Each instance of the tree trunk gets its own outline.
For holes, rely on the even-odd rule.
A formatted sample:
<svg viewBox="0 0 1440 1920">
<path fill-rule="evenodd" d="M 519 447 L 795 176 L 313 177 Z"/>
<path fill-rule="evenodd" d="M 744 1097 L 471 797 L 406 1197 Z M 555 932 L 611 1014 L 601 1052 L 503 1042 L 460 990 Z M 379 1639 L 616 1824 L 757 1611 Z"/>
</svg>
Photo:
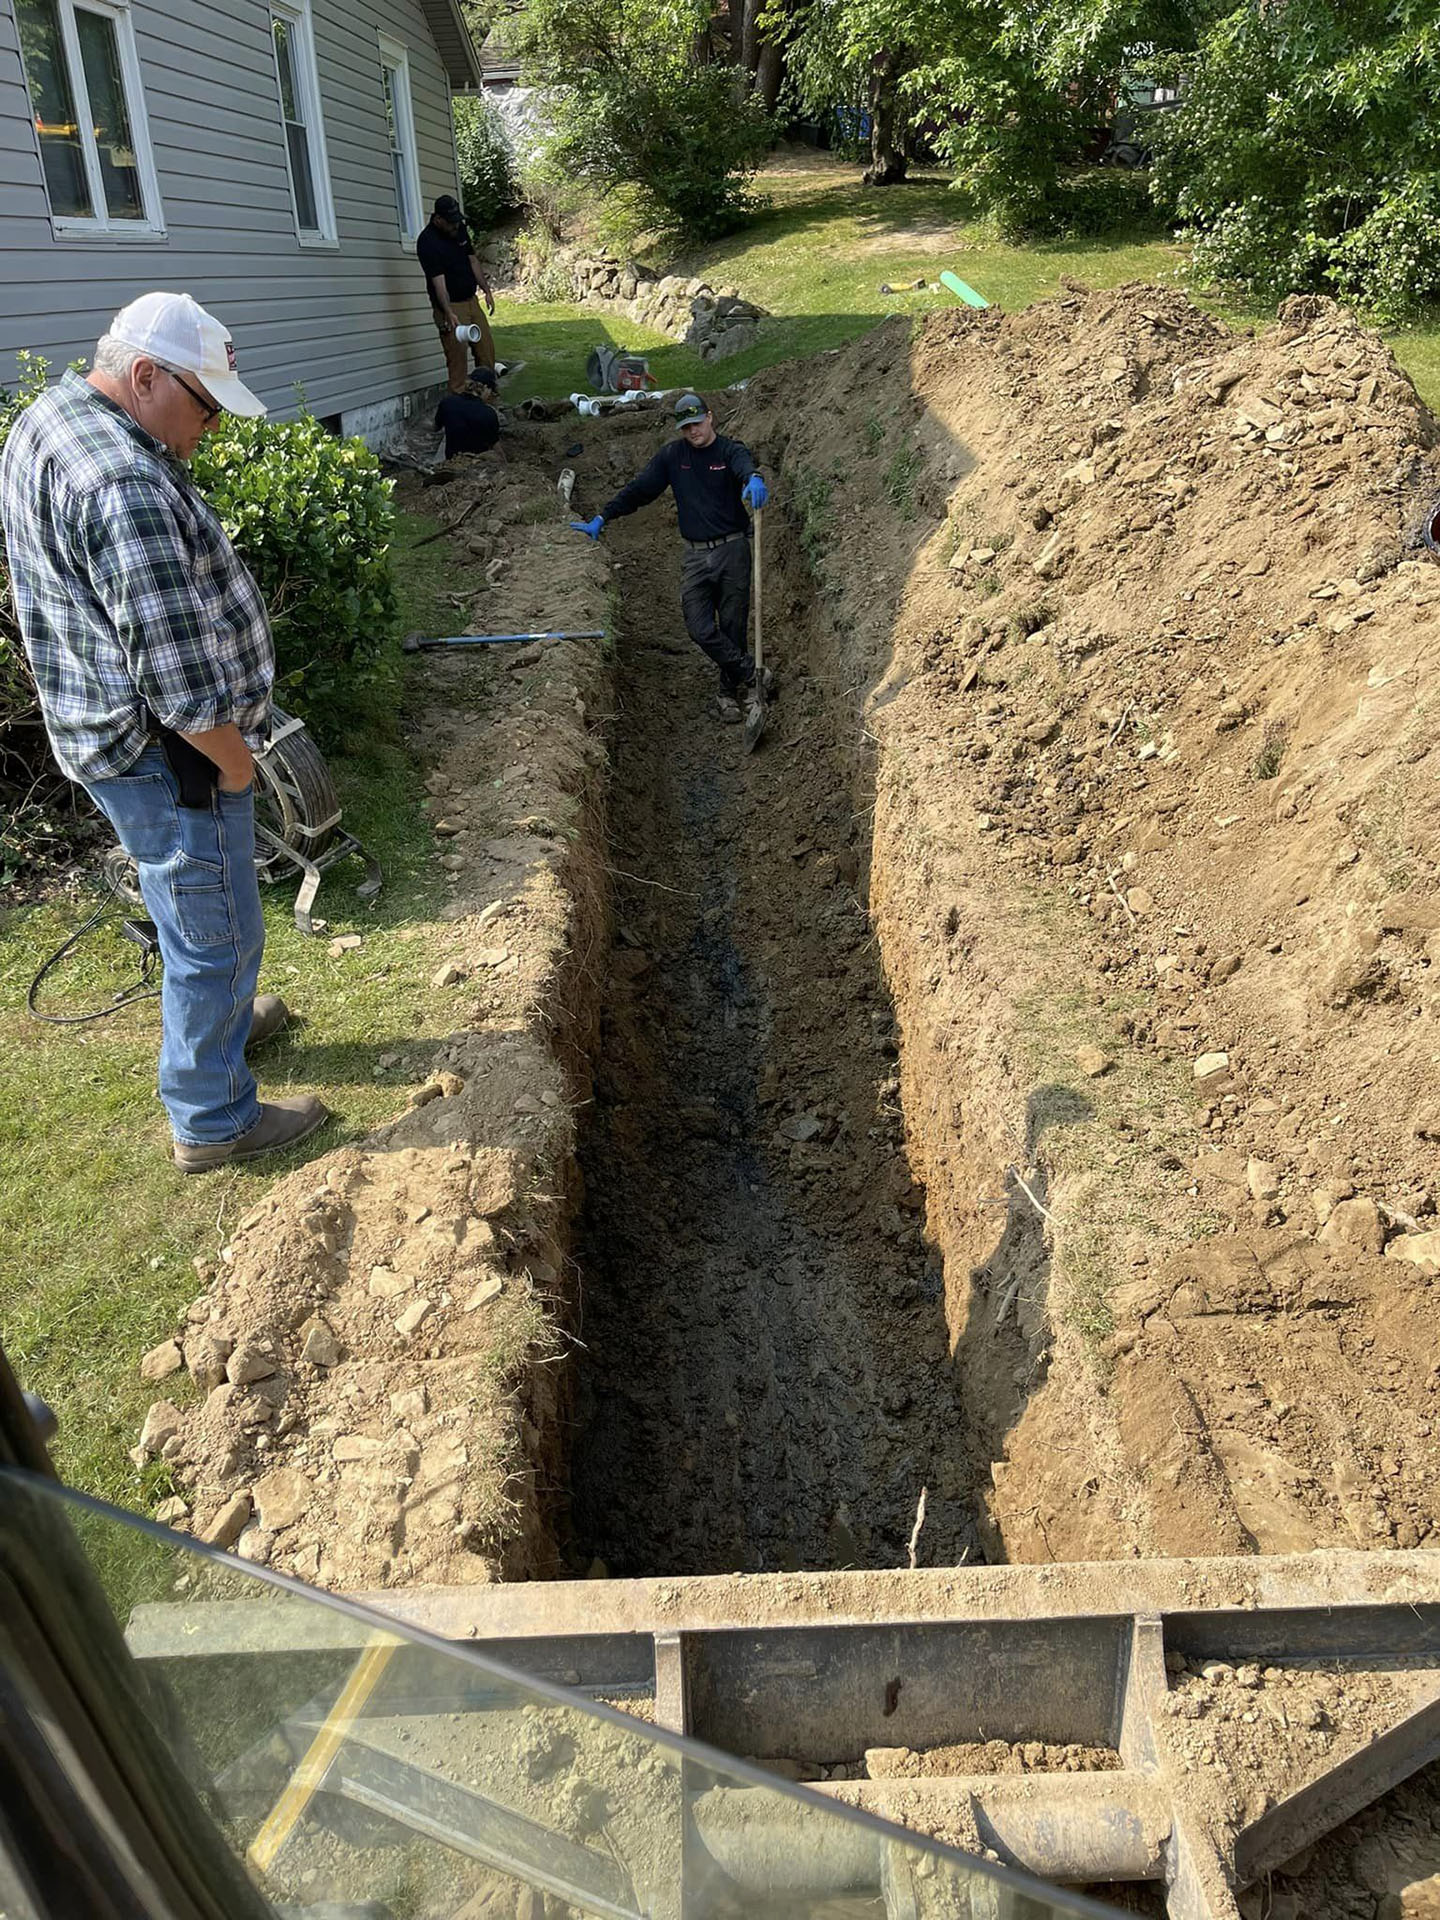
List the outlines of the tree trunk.
<svg viewBox="0 0 1440 1920">
<path fill-rule="evenodd" d="M 767 38 L 761 43 L 755 80 L 755 90 L 762 105 L 767 113 L 773 114 L 776 110 L 784 69 L 783 49 L 778 42 Z"/>
<path fill-rule="evenodd" d="M 741 0 L 726 0 L 724 11 L 724 23 L 722 37 L 723 56 L 730 64 L 737 64 L 740 58 L 742 41 Z"/>
<path fill-rule="evenodd" d="M 888 52 L 878 55 L 872 65 L 869 87 L 869 102 L 871 117 L 871 165 L 863 175 L 864 184 L 881 186 L 903 182 L 907 175 L 908 157 L 905 151 L 905 126 L 898 96 L 898 82 L 901 66 L 901 55 Z"/>
<path fill-rule="evenodd" d="M 734 4 L 743 8 L 741 34 L 740 63 L 752 84 L 757 74 L 762 43 L 759 34 L 759 21 L 763 0 L 733 0 Z"/>
</svg>

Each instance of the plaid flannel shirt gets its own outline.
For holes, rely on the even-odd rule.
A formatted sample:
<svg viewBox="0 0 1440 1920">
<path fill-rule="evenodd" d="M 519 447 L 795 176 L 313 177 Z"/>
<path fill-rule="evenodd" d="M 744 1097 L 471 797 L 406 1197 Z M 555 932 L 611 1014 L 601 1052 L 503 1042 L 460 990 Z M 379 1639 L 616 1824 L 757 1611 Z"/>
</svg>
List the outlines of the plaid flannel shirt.
<svg viewBox="0 0 1440 1920">
<path fill-rule="evenodd" d="M 153 722 L 191 734 L 233 722 L 253 749 L 264 743 L 275 666 L 266 611 L 256 584 L 236 554 L 219 521 L 178 462 L 121 408 L 70 371 L 19 416 L 0 455 L 0 524 L 4 528 L 15 613 L 32 668 L 50 743 L 64 772 L 82 782 L 122 775 L 143 751 Z"/>
</svg>

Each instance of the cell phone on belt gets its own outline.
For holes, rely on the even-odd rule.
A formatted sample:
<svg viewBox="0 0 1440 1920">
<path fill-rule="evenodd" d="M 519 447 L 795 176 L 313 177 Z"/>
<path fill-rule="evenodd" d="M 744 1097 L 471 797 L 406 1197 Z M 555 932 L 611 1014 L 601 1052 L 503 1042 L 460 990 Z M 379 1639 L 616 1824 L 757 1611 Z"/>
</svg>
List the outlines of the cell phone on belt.
<svg viewBox="0 0 1440 1920">
<path fill-rule="evenodd" d="M 157 730 L 163 752 L 180 788 L 180 804 L 188 808 L 208 809 L 219 780 L 219 767 L 180 733 L 162 726 Z"/>
</svg>

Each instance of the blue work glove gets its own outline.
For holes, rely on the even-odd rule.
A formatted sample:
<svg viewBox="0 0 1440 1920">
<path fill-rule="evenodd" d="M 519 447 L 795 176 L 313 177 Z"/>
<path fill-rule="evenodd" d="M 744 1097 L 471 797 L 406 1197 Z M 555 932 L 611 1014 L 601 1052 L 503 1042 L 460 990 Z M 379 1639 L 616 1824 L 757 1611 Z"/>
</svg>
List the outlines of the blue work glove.
<svg viewBox="0 0 1440 1920">
<path fill-rule="evenodd" d="M 573 530 L 584 532 L 593 540 L 598 541 L 604 525 L 604 517 L 598 514 L 588 521 L 573 521 L 569 524 Z"/>
<path fill-rule="evenodd" d="M 753 474 L 746 482 L 742 491 L 742 500 L 755 512 L 763 508 L 768 499 L 768 490 L 762 478 L 757 474 Z"/>
</svg>

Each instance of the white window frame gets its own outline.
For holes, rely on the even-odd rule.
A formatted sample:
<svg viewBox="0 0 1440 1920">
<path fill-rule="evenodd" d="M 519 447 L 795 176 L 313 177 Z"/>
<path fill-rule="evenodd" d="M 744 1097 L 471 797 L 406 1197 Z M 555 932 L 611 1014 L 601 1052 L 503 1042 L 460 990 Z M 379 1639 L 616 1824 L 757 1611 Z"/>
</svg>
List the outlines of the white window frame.
<svg viewBox="0 0 1440 1920">
<path fill-rule="evenodd" d="M 413 244 L 425 223 L 420 185 L 416 131 L 411 88 L 408 49 L 401 43 L 382 33 L 377 36 L 382 75 L 382 99 L 387 69 L 393 76 L 392 96 L 406 193 L 410 202 L 409 212 L 397 203 L 397 217 L 403 242 Z"/>
<path fill-rule="evenodd" d="M 96 210 L 91 216 L 51 215 L 52 229 L 57 238 L 146 241 L 166 237 L 164 216 L 150 138 L 140 64 L 128 0 L 54 0 L 92 206 Z M 107 209 L 86 79 L 74 17 L 77 9 L 106 18 L 114 27 L 123 89 L 145 216 L 137 220 L 111 217 Z"/>
<path fill-rule="evenodd" d="M 309 0 L 270 0 L 267 18 L 271 64 L 275 74 L 276 97 L 297 238 L 302 247 L 335 249 L 339 245 L 331 183 Z M 274 43 L 273 22 L 279 19 L 289 27 L 294 82 L 304 114 L 317 223 L 315 229 L 302 228 L 285 129 L 284 101 Z"/>
</svg>

